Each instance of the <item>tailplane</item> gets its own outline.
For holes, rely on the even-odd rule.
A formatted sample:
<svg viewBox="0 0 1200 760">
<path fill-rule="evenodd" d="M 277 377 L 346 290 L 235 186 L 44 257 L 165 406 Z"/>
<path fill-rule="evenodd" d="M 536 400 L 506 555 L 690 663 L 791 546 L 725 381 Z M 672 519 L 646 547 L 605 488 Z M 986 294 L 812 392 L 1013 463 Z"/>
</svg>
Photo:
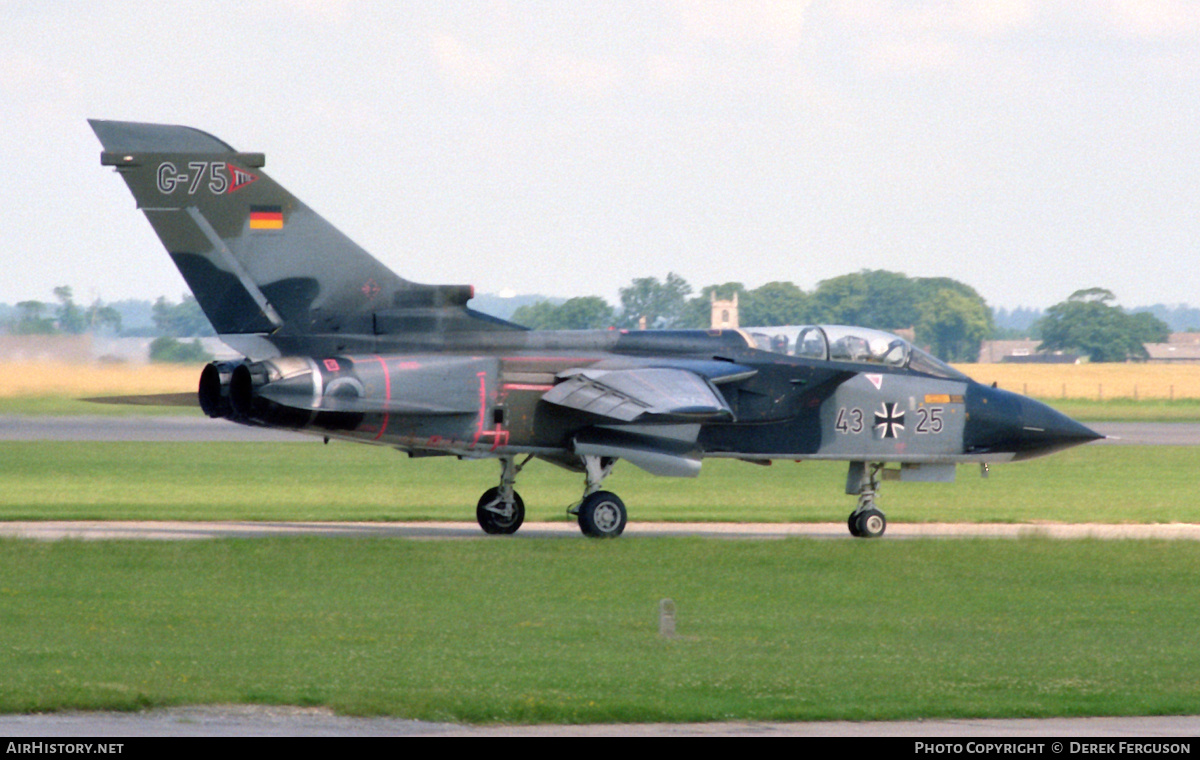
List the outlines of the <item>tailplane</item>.
<svg viewBox="0 0 1200 760">
<path fill-rule="evenodd" d="M 264 154 L 238 152 L 222 140 L 196 129 L 180 126 L 89 120 L 104 149 L 101 164 L 116 167 L 217 332 L 224 337 L 252 334 L 270 336 L 356 335 L 361 337 L 440 330 L 519 329 L 464 308 L 473 293 L 470 286 L 419 286 L 396 275 L 263 172 Z"/>
</svg>

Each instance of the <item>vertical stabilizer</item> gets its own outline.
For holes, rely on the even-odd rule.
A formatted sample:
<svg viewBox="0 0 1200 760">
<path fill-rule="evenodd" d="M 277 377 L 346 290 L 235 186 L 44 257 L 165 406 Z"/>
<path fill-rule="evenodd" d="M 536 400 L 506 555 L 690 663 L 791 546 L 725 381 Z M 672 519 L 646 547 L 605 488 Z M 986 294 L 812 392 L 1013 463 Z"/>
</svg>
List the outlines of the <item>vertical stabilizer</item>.
<svg viewBox="0 0 1200 760">
<path fill-rule="evenodd" d="M 224 335 L 380 335 L 388 324 L 392 332 L 414 331 L 417 322 L 405 317 L 414 307 L 453 312 L 460 318 L 474 315 L 463 307 L 472 294 L 470 286 L 432 286 L 416 284 L 400 278 L 264 173 L 265 157 L 260 153 L 241 153 L 214 136 L 190 127 L 92 120 L 90 124 L 103 145 L 102 164 L 114 167 L 121 175 L 218 333 Z M 435 324 L 466 322 L 483 324 L 486 320 L 452 319 L 441 313 Z"/>
</svg>

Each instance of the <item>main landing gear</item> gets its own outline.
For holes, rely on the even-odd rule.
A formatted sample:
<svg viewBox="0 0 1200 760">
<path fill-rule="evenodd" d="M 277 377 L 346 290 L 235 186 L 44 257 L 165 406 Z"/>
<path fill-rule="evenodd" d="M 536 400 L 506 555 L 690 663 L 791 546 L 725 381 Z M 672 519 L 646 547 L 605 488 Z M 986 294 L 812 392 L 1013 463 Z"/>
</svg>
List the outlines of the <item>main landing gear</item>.
<svg viewBox="0 0 1200 760">
<path fill-rule="evenodd" d="M 879 474 L 885 466 L 881 463 L 871 464 L 863 462 L 850 462 L 846 493 L 859 496 L 857 508 L 850 514 L 847 522 L 850 533 L 855 537 L 866 538 L 876 538 L 882 536 L 886 529 L 886 516 L 875 507 L 875 499 L 879 485 Z"/>
<path fill-rule="evenodd" d="M 595 538 L 614 538 L 622 534 L 627 522 L 627 512 L 623 501 L 611 492 L 599 490 L 603 481 L 610 473 L 617 459 L 590 455 L 582 457 L 586 475 L 584 495 L 580 503 L 567 511 L 576 517 L 580 528 L 584 535 Z M 487 490 L 481 497 L 477 506 L 477 519 L 482 529 L 489 534 L 511 534 L 516 532 L 523 522 L 525 513 L 524 502 L 514 488 L 517 474 L 532 459 L 531 454 L 518 464 L 512 457 L 501 457 L 501 477 L 499 486 Z"/>
<path fill-rule="evenodd" d="M 518 465 L 512 457 L 502 457 L 500 460 L 502 468 L 500 485 L 484 492 L 477 505 L 477 520 L 482 529 L 488 534 L 511 534 L 516 532 L 524 521 L 525 509 L 523 501 L 514 488 L 516 476 L 533 456 L 528 456 Z"/>
<path fill-rule="evenodd" d="M 567 511 L 577 516 L 579 526 L 584 535 L 593 538 L 614 538 L 620 536 L 626 526 L 627 514 L 623 501 L 611 492 L 600 490 L 601 483 L 611 472 L 616 460 L 609 457 L 583 456 L 586 472 L 586 480 L 584 496 L 578 506 Z"/>
</svg>

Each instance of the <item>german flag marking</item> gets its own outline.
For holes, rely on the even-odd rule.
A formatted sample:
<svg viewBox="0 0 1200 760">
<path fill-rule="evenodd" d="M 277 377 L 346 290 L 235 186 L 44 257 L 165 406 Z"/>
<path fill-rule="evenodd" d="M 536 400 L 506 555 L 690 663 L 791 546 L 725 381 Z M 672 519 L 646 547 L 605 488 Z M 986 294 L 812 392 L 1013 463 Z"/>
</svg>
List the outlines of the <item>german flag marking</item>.
<svg viewBox="0 0 1200 760">
<path fill-rule="evenodd" d="M 281 207 L 253 206 L 250 211 L 249 226 L 251 230 L 282 230 L 284 221 Z"/>
</svg>

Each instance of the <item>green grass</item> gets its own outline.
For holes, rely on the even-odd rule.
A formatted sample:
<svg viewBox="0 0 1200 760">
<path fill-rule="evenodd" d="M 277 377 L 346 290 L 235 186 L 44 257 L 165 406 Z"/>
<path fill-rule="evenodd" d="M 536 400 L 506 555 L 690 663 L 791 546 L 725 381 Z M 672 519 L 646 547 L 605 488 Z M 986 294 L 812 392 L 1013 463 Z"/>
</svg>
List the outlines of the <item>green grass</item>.
<svg viewBox="0 0 1200 760">
<path fill-rule="evenodd" d="M 627 538 L 618 541 L 500 538 L 460 541 L 277 539 L 158 542 L 0 541 L 0 712 L 240 703 L 327 706 L 344 713 L 474 722 L 789 720 L 1183 714 L 1200 712 L 1200 650 L 1195 647 L 1195 610 L 1200 608 L 1200 545 L 1193 542 L 997 540 L 836 541 Z M 497 463 L 407 458 L 391 450 L 344 443 L 120 443 L 0 442 L 0 519 L 473 520 L 475 500 L 498 479 Z M 954 484 L 885 484 L 881 504 L 892 521 L 1200 521 L 1190 488 L 1197 455 L 1192 447 L 1090 445 L 1031 462 L 995 467 L 987 480 L 965 466 Z M 623 462 L 606 484 L 625 498 L 633 520 L 843 521 L 854 500 L 844 495 L 845 463 L 776 463 L 772 468 L 711 459 L 695 481 L 652 477 Z M 582 488 L 581 477 L 535 461 L 520 476 L 530 520 L 560 519 Z M 657 605 L 666 596 L 677 602 L 678 638 L 664 641 L 657 633 Z"/>
<path fill-rule="evenodd" d="M 410 459 L 389 449 L 346 443 L 170 443 L 0 442 L 0 519 L 327 520 L 474 520 L 474 507 L 481 493 L 497 483 L 499 469 L 495 461 L 460 462 L 451 458 Z M 1090 445 L 1029 462 L 994 466 L 985 480 L 976 466 L 962 466 L 955 484 L 884 483 L 879 503 L 891 521 L 1028 522 L 1042 520 L 1073 522 L 1200 522 L 1200 500 L 1195 499 L 1192 480 L 1198 457 L 1194 447 Z M 767 468 L 730 460 L 707 460 L 698 479 L 653 477 L 624 462 L 604 484 L 625 499 L 632 520 L 809 522 L 845 520 L 855 501 L 844 494 L 846 463 L 778 462 Z M 582 495 L 582 477 L 535 460 L 521 474 L 518 486 L 527 506 L 527 520 L 566 519 L 565 509 Z"/>
<path fill-rule="evenodd" d="M 451 541 L 280 539 L 185 542 L 0 542 L 0 712 L 234 703 L 326 705 L 344 713 L 477 722 L 542 722 L 873 719 L 1160 714 L 1194 714 L 1200 710 L 1200 648 L 1195 647 L 1195 612 L 1200 606 L 1200 547 L 1193 542 L 996 540 L 837 542 L 805 540 L 757 541 L 648 538 L 618 541 L 510 540 Z M 659 638 L 656 608 L 665 596 L 677 603 L 677 639 Z"/>
<path fill-rule="evenodd" d="M 1200 422 L 1200 399 L 1182 399 L 1173 401 L 1162 399 L 1135 400 L 1127 398 L 1121 398 L 1102 401 L 1081 399 L 1041 398 L 1041 401 L 1071 417 L 1082 422 Z"/>
</svg>

